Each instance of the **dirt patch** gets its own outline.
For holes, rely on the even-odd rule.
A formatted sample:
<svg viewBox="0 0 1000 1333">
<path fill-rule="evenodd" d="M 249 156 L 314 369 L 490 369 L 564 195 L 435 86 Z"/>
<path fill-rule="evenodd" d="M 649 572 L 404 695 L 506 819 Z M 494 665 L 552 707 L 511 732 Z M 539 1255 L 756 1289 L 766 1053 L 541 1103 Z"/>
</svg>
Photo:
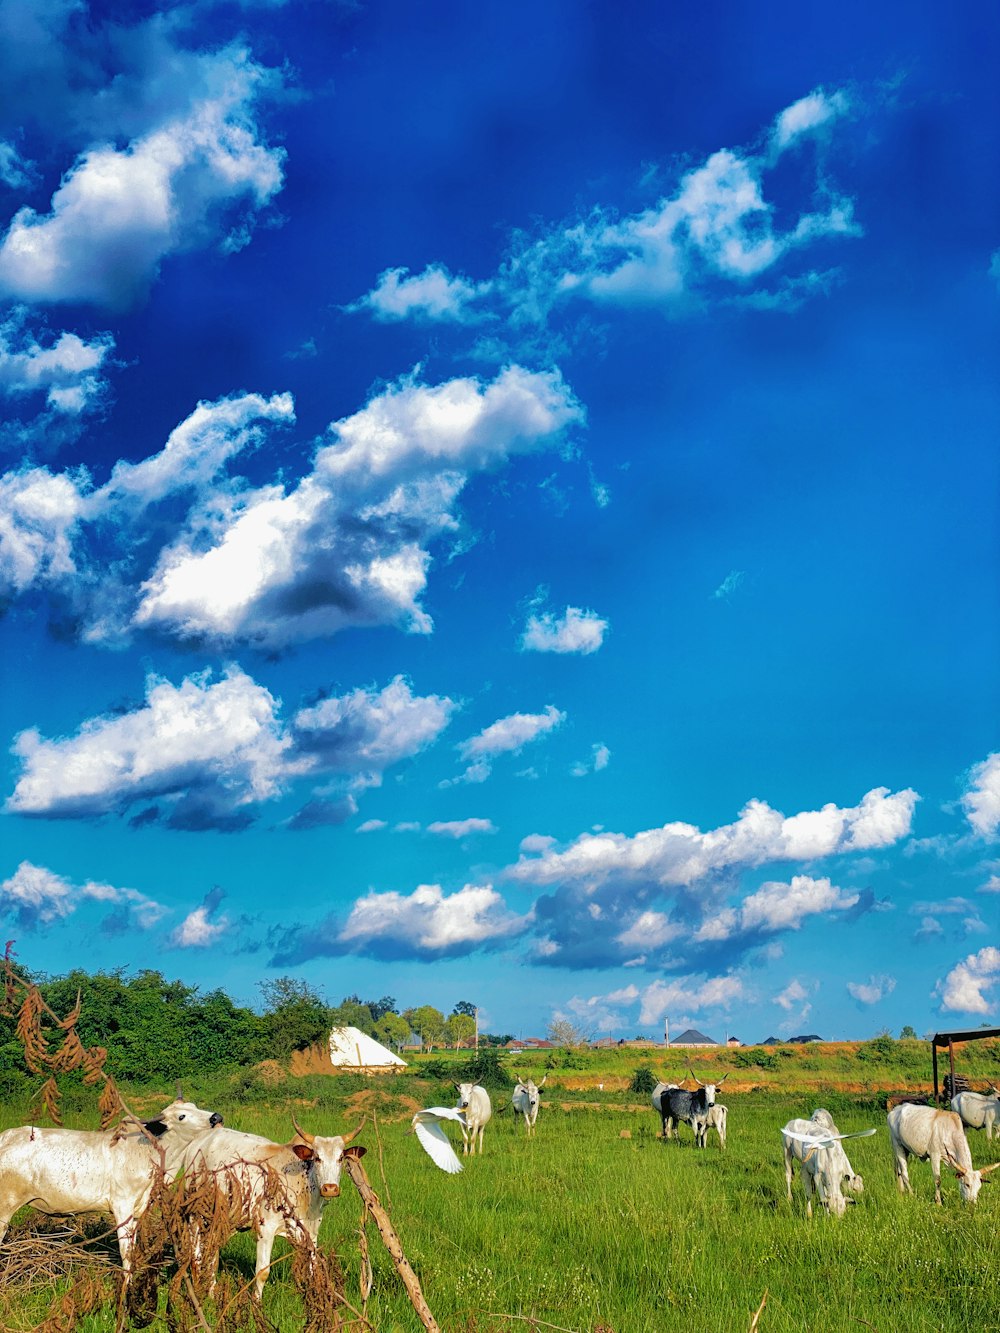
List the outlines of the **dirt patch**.
<svg viewBox="0 0 1000 1333">
<path fill-rule="evenodd" d="M 277 1060 L 269 1059 L 261 1062 L 255 1067 L 264 1084 L 277 1085 L 283 1082 L 287 1076 L 286 1071 Z"/>
<path fill-rule="evenodd" d="M 414 1113 L 421 1109 L 420 1103 L 408 1095 L 388 1093 L 379 1088 L 359 1090 L 349 1098 L 345 1108 L 345 1116 L 352 1123 L 364 1116 L 370 1117 L 373 1112 L 377 1113 L 379 1119 L 387 1123 L 393 1123 L 411 1120 Z"/>
</svg>

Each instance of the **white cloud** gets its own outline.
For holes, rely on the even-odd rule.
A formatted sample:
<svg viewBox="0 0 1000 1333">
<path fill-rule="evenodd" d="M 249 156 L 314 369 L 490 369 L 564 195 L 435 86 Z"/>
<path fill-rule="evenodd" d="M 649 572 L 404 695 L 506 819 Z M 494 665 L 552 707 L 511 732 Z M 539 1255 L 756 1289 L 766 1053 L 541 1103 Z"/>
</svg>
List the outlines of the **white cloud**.
<svg viewBox="0 0 1000 1333">
<path fill-rule="evenodd" d="M 341 944 L 350 948 L 397 949 L 434 955 L 469 951 L 480 946 L 507 939 L 522 932 L 531 919 L 510 912 L 501 896 L 489 885 L 482 886 L 468 885 L 449 895 L 438 885 L 421 885 L 407 896 L 393 892 L 369 894 L 355 903 L 339 936 Z"/>
<path fill-rule="evenodd" d="M 48 869 L 23 860 L 10 878 L 0 884 L 0 912 L 15 919 L 19 927 L 30 930 L 65 919 L 71 915 L 86 901 L 118 905 L 128 912 L 130 924 L 141 929 L 149 929 L 165 915 L 166 909 L 153 900 L 135 890 L 118 888 L 93 881 L 78 885 Z"/>
<path fill-rule="evenodd" d="M 850 107 L 850 101 L 846 94 L 839 90 L 829 96 L 821 90 L 816 90 L 782 111 L 776 119 L 771 136 L 771 144 L 776 153 L 783 152 L 792 144 L 806 135 L 813 133 L 847 113 Z"/>
<path fill-rule="evenodd" d="M 859 894 L 844 891 L 832 885 L 828 878 L 814 879 L 805 875 L 793 876 L 789 884 L 772 881 L 763 884 L 756 892 L 745 898 L 739 907 L 727 909 L 705 920 L 693 936 L 695 941 L 724 940 L 738 933 L 760 932 L 769 933 L 781 930 L 798 930 L 806 917 L 834 911 L 848 910 L 859 902 Z"/>
<path fill-rule="evenodd" d="M 7 141 L 0 140 L 0 182 L 12 189 L 24 189 L 31 183 L 32 173 L 32 165 L 24 161 L 14 145 Z"/>
<path fill-rule="evenodd" d="M 991 753 L 984 761 L 974 766 L 970 773 L 968 788 L 961 799 L 969 823 L 975 833 L 984 838 L 993 838 L 1000 827 L 1000 753 Z"/>
<path fill-rule="evenodd" d="M 58 585 L 77 573 L 73 550 L 74 537 L 87 510 L 85 495 L 86 475 L 53 474 L 46 468 L 26 468 L 0 476 L 0 590 L 7 595 L 19 594 L 38 583 Z"/>
<path fill-rule="evenodd" d="M 789 147 L 830 129 L 850 108 L 844 92 L 816 90 L 780 112 L 760 152 L 721 149 L 684 174 L 674 191 L 639 213 L 620 217 L 610 209 L 596 206 L 582 219 L 533 233 L 519 233 L 492 281 L 479 283 L 453 278 L 441 264 L 412 279 L 400 268 L 382 275 L 376 288 L 351 308 L 366 308 L 381 318 L 427 315 L 430 303 L 436 300 L 442 318 L 506 318 L 514 330 L 545 323 L 555 308 L 576 297 L 603 305 L 657 305 L 679 314 L 690 310 L 716 295 L 785 309 L 827 288 L 821 276 L 811 271 L 782 275 L 771 288 L 758 281 L 789 256 L 826 238 L 859 235 L 851 199 L 834 194 L 822 169 L 801 153 L 784 166 L 786 198 L 793 188 L 806 203 L 781 227 L 777 210 L 765 193 L 766 178 Z"/>
<path fill-rule="evenodd" d="M 873 975 L 865 982 L 847 982 L 848 993 L 859 1003 L 866 1005 L 874 1005 L 893 992 L 896 986 L 896 981 L 893 977 L 884 975 Z"/>
<path fill-rule="evenodd" d="M 389 387 L 357 414 L 333 424 L 335 442 L 319 450 L 313 470 L 289 491 L 278 485 L 242 494 L 239 505 L 198 515 L 188 531 L 165 550 L 144 588 L 134 623 L 184 637 L 227 642 L 244 639 L 271 646 L 334 633 L 349 626 L 395 624 L 423 634 L 433 626 L 418 602 L 426 585 L 430 542 L 457 525 L 452 510 L 469 472 L 500 464 L 510 455 L 550 446 L 567 426 L 582 419 L 577 403 L 556 372 L 536 373 L 509 366 L 490 384 L 459 378 L 431 388 L 408 379 Z"/>
<path fill-rule="evenodd" d="M 474 834 L 492 834 L 497 832 L 497 828 L 490 819 L 472 817 L 463 820 L 451 821 L 436 821 L 427 825 L 427 831 L 436 835 L 459 839 Z"/>
<path fill-rule="evenodd" d="M 800 981 L 793 978 L 785 988 L 785 989 L 773 998 L 773 1002 L 787 1012 L 791 1012 L 805 1001 L 808 997 L 808 992 Z M 808 1014 L 810 1006 L 806 1005 L 802 1014 L 803 1018 Z"/>
<path fill-rule="evenodd" d="M 240 49 L 232 48 L 216 56 L 216 90 L 181 113 L 132 141 L 124 150 L 103 142 L 81 154 L 54 194 L 49 215 L 41 216 L 27 206 L 17 211 L 0 246 L 0 290 L 10 297 L 31 302 L 82 302 L 120 308 L 131 304 L 154 280 L 164 257 L 223 238 L 227 248 L 235 248 L 258 210 L 281 188 L 283 151 L 259 144 L 251 110 L 269 76 Z M 227 219 L 236 205 L 243 205 L 238 227 L 226 233 Z"/>
<path fill-rule="evenodd" d="M 504 717 L 489 725 L 476 735 L 461 743 L 458 748 L 465 759 L 492 758 L 505 753 L 517 754 L 527 744 L 550 732 L 564 722 L 566 715 L 550 704 L 539 714 L 516 713 Z"/>
<path fill-rule="evenodd" d="M 1000 949 L 993 947 L 985 947 L 957 964 L 938 985 L 934 993 L 940 996 L 942 1010 L 978 1014 L 986 1016 L 993 1013 L 995 1006 L 989 1002 L 984 992 L 993 988 L 1000 979 Z"/>
<path fill-rule="evenodd" d="M 402 676 L 397 676 L 383 689 L 357 689 L 339 697 L 329 698 L 296 713 L 292 723 L 296 746 L 302 756 L 314 756 L 317 766 L 326 771 L 350 774 L 358 786 L 379 786 L 384 769 L 415 755 L 434 742 L 448 724 L 457 705 L 449 698 L 435 695 L 419 696 Z"/>
<path fill-rule="evenodd" d="M 537 857 L 523 857 L 505 872 L 512 879 L 541 885 L 572 881 L 593 887 L 613 879 L 619 883 L 655 883 L 664 888 L 690 886 L 712 872 L 762 865 L 766 862 L 811 859 L 847 851 L 890 845 L 907 834 L 917 794 L 908 789 L 894 794 L 882 787 L 869 792 L 857 807 L 844 809 L 829 805 L 817 812 L 805 812 L 788 818 L 758 799 L 747 803 L 736 822 L 705 833 L 690 824 L 672 823 L 631 836 L 615 833 L 583 834 L 564 851 L 550 850 Z"/>
<path fill-rule="evenodd" d="M 435 264 L 427 267 L 422 273 L 410 276 L 407 268 L 391 268 L 381 274 L 375 287 L 365 298 L 347 308 L 351 311 L 368 308 L 376 319 L 383 321 L 401 320 L 411 316 L 423 317 L 430 320 L 462 320 L 472 299 L 483 291 L 461 277 L 453 277 L 443 265 Z"/>
<path fill-rule="evenodd" d="M 573 777 L 584 777 L 594 773 L 602 771 L 609 765 L 611 753 L 608 747 L 602 743 L 597 743 L 592 746 L 592 752 L 590 761 L 586 763 L 580 762 L 574 765 L 570 771 Z"/>
<path fill-rule="evenodd" d="M 530 615 L 520 641 L 521 650 L 553 653 L 589 655 L 601 647 L 609 624 L 594 611 L 568 606 L 562 616 L 557 618 L 554 613 L 548 612 Z"/>
<path fill-rule="evenodd" d="M 183 827 L 243 822 L 245 806 L 278 795 L 287 772 L 289 741 L 281 732 L 273 696 L 237 668 L 229 667 L 221 680 L 212 684 L 209 671 L 186 678 L 179 687 L 152 675 L 147 680 L 145 706 L 120 716 L 91 718 L 74 737 L 45 741 L 34 728 L 18 735 L 12 748 L 24 769 L 6 806 L 9 813 L 63 817 L 91 817 L 107 814 L 140 802 L 167 801 L 171 807 L 171 822 Z"/>
<path fill-rule="evenodd" d="M 1000 893 L 1000 875 L 994 873 L 990 877 L 983 885 L 981 885 L 978 891 L 982 893 Z"/>
<path fill-rule="evenodd" d="M 204 948 L 214 943 L 229 929 L 230 921 L 224 915 L 214 922 L 209 919 L 209 907 L 200 906 L 192 911 L 169 937 L 169 944 L 176 948 Z"/>
<path fill-rule="evenodd" d="M 387 821 L 382 819 L 370 819 L 363 822 L 357 827 L 356 832 L 361 833 L 367 833 L 384 830 L 388 827 Z"/>
<path fill-rule="evenodd" d="M 102 367 L 115 343 L 109 334 L 101 334 L 88 342 L 74 333 L 64 331 L 44 345 L 36 335 L 26 330 L 23 310 L 14 310 L 0 326 L 0 392 L 12 397 L 44 392 L 49 407 L 56 413 L 76 416 L 99 404 L 106 385 L 101 373 Z"/>
<path fill-rule="evenodd" d="M 640 1024 L 647 1025 L 658 1022 L 664 1017 L 681 1009 L 695 1014 L 716 1008 L 727 1010 L 745 995 L 743 983 L 736 976 L 704 977 L 689 975 L 666 981 L 655 981 L 641 993 Z"/>
<path fill-rule="evenodd" d="M 723 600 L 729 600 L 739 591 L 746 578 L 745 572 L 740 570 L 732 570 L 715 590 L 712 595 L 712 599 Z"/>
</svg>

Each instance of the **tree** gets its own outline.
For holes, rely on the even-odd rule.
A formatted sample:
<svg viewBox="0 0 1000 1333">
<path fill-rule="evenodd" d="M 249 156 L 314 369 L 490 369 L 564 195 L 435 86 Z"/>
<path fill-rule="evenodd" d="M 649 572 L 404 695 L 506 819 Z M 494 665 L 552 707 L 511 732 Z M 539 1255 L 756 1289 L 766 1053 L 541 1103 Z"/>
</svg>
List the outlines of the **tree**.
<svg viewBox="0 0 1000 1333">
<path fill-rule="evenodd" d="M 400 1050 L 406 1042 L 411 1030 L 409 1022 L 397 1013 L 389 1012 L 381 1017 L 375 1028 L 375 1034 L 379 1041 L 388 1046 Z"/>
<path fill-rule="evenodd" d="M 474 1019 L 477 1011 L 475 1005 L 468 1001 L 462 1000 L 455 1004 L 452 1013 L 459 1015 L 463 1015 Z"/>
<path fill-rule="evenodd" d="M 361 1001 L 355 996 L 349 996 L 344 999 L 339 1006 L 331 1010 L 331 1025 L 339 1027 L 351 1026 L 369 1035 L 374 1032 L 375 1026 L 370 1007 L 367 1003 Z"/>
<path fill-rule="evenodd" d="M 580 1026 L 563 1017 L 556 1017 L 549 1023 L 547 1031 L 549 1039 L 557 1046 L 572 1047 L 586 1044 L 588 1036 Z"/>
<path fill-rule="evenodd" d="M 397 1005 L 394 997 L 385 995 L 378 1000 L 369 1000 L 367 1003 L 372 1015 L 373 1020 L 377 1023 L 384 1017 L 388 1015 L 398 1015 Z"/>
<path fill-rule="evenodd" d="M 317 991 L 304 981 L 285 976 L 258 983 L 266 1006 L 261 1022 L 262 1046 L 263 1056 L 281 1059 L 295 1050 L 306 1048 L 327 1036 L 332 1025 L 331 1018 L 332 1010 Z"/>
<path fill-rule="evenodd" d="M 463 1044 L 471 1044 L 475 1036 L 476 1026 L 475 1018 L 466 1014 L 454 1012 L 446 1021 L 446 1029 L 448 1038 L 452 1045 L 459 1047 Z"/>
<path fill-rule="evenodd" d="M 918 1035 L 916 1031 L 911 1025 L 907 1024 L 901 1030 L 899 1040 L 918 1040 Z"/>
<path fill-rule="evenodd" d="M 445 1016 L 437 1009 L 429 1004 L 404 1011 L 403 1017 L 420 1037 L 423 1044 L 429 1051 L 441 1043 L 445 1033 Z"/>
</svg>

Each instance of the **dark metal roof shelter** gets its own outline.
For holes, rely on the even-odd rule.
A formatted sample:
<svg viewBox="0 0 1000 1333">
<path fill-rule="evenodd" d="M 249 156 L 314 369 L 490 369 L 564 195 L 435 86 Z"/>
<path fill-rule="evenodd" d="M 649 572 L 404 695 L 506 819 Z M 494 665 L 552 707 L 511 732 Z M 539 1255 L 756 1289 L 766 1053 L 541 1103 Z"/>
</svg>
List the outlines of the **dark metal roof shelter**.
<svg viewBox="0 0 1000 1333">
<path fill-rule="evenodd" d="M 974 1040 L 1000 1036 L 1000 1028 L 981 1028 L 972 1030 L 939 1033 L 935 1033 L 931 1039 L 934 1091 L 934 1101 L 939 1102 L 938 1047 L 947 1047 L 952 1088 L 955 1082 L 954 1044 Z"/>
</svg>

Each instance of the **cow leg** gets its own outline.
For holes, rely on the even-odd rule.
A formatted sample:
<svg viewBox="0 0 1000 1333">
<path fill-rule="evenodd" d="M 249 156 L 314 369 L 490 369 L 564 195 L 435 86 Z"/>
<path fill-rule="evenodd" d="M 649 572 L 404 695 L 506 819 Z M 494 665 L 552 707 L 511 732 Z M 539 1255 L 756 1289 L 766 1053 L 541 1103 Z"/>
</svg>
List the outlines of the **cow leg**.
<svg viewBox="0 0 1000 1333">
<path fill-rule="evenodd" d="M 792 1200 L 793 1158 L 792 1153 L 786 1141 L 784 1154 L 785 1158 L 785 1172 L 787 1198 L 790 1204 Z"/>
<path fill-rule="evenodd" d="M 801 1174 L 806 1202 L 806 1217 L 811 1220 L 813 1215 L 812 1203 L 812 1199 L 814 1184 L 812 1174 L 804 1165 Z"/>
<path fill-rule="evenodd" d="M 994 1135 L 995 1113 L 987 1110 L 985 1117 L 985 1123 L 986 1137 L 988 1141 L 992 1141 Z"/>
<path fill-rule="evenodd" d="M 281 1226 L 281 1219 L 277 1217 L 266 1217 L 262 1220 L 258 1234 L 256 1257 L 256 1275 L 254 1291 L 256 1299 L 261 1300 L 264 1285 L 269 1275 L 270 1260 L 274 1242 Z"/>
<path fill-rule="evenodd" d="M 480 1126 L 478 1133 L 478 1150 L 480 1156 L 483 1151 L 484 1126 Z"/>
<path fill-rule="evenodd" d="M 908 1154 L 900 1145 L 894 1145 L 894 1161 L 897 1184 L 900 1192 L 904 1194 L 908 1192 L 913 1193 L 912 1187 L 909 1180 L 907 1164 Z"/>
<path fill-rule="evenodd" d="M 941 1164 L 940 1157 L 931 1156 L 930 1160 L 935 1189 L 935 1203 L 942 1206 L 941 1184 L 940 1180 L 941 1172 Z"/>
</svg>

